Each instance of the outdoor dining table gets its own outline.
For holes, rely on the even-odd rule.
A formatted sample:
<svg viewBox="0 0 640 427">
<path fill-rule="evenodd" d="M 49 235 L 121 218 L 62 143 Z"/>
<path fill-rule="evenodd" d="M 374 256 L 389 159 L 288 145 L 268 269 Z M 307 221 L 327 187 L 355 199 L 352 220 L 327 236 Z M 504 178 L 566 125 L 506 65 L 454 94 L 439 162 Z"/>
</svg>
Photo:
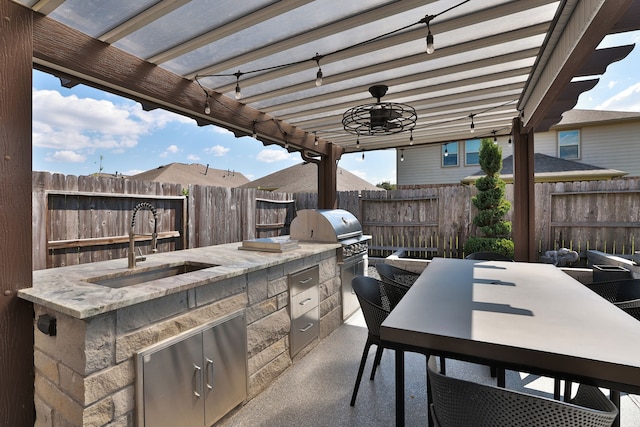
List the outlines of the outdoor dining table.
<svg viewBox="0 0 640 427">
<path fill-rule="evenodd" d="M 633 393 L 640 393 L 640 322 L 610 303 L 558 268 L 550 264 L 435 258 L 420 276 L 404 297 L 382 324 L 380 334 L 385 345 L 395 349 L 396 403 L 396 426 L 404 426 L 404 352 L 418 352 L 491 365 L 507 369 L 543 375 Z"/>
</svg>

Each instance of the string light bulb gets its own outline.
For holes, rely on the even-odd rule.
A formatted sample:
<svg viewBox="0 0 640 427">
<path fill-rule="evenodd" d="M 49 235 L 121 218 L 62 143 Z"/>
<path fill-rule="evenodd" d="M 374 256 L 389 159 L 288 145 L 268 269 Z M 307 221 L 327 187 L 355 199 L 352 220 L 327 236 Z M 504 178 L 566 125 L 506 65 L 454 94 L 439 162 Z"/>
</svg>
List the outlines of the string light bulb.
<svg viewBox="0 0 640 427">
<path fill-rule="evenodd" d="M 237 100 L 241 99 L 242 95 L 241 94 L 241 89 L 239 84 L 239 80 L 243 73 L 239 70 L 238 72 L 234 73 L 234 77 L 235 75 L 237 80 L 236 82 L 235 93 L 235 99 Z"/>
<path fill-rule="evenodd" d="M 474 133 L 475 132 L 475 128 L 474 119 L 475 114 L 470 114 L 469 116 L 471 119 L 470 129 L 470 133 Z"/>
<path fill-rule="evenodd" d="M 211 113 L 211 110 L 209 102 L 209 95 L 208 91 L 205 90 L 205 94 L 206 96 L 204 106 L 204 113 L 208 115 Z"/>
<path fill-rule="evenodd" d="M 317 133 L 318 132 L 314 131 L 314 145 L 316 145 L 316 147 L 319 143 L 318 136 L 317 137 Z"/>
<path fill-rule="evenodd" d="M 512 142 L 512 140 L 510 136 L 508 140 L 508 145 L 511 146 Z"/>
<path fill-rule="evenodd" d="M 253 122 L 252 129 L 252 138 L 257 139 L 256 125 L 257 121 L 254 120 Z"/>
<path fill-rule="evenodd" d="M 427 46 L 426 51 L 429 55 L 434 53 L 435 51 L 434 42 L 434 38 L 430 30 L 429 21 L 427 21 L 428 35 L 427 33 L 426 42 Z"/>
<path fill-rule="evenodd" d="M 496 130 L 492 130 L 492 134 L 495 136 L 493 136 L 494 144 L 498 145 L 497 144 L 498 142 L 496 134 L 497 132 Z"/>
<path fill-rule="evenodd" d="M 404 149 L 401 149 L 400 161 L 403 162 L 404 160 Z"/>
<path fill-rule="evenodd" d="M 413 129 L 410 129 L 410 136 L 409 141 L 410 141 L 409 145 L 413 145 L 414 138 L 413 137 Z"/>
<path fill-rule="evenodd" d="M 322 56 L 317 53 L 316 52 L 316 56 L 314 58 L 318 66 L 318 71 L 317 71 L 315 83 L 316 87 L 320 87 L 322 85 L 323 81 L 323 74 L 320 65 L 320 60 L 324 56 Z"/>
<path fill-rule="evenodd" d="M 444 155 L 444 157 L 448 157 L 448 150 L 447 145 L 449 144 L 445 144 Z"/>
</svg>

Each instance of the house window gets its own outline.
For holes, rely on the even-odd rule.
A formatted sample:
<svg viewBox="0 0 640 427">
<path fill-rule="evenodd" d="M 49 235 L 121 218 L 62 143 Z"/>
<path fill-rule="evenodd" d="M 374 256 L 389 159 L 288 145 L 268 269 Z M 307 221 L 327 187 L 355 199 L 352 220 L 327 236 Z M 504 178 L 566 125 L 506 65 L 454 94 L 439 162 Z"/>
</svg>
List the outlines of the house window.
<svg viewBox="0 0 640 427">
<path fill-rule="evenodd" d="M 458 142 L 451 142 L 442 145 L 442 167 L 458 166 Z"/>
<path fill-rule="evenodd" d="M 465 141 L 465 165 L 479 165 L 479 155 L 481 140 L 479 139 L 469 140 Z"/>
<path fill-rule="evenodd" d="M 569 130 L 567 131 L 558 131 L 558 157 L 564 159 L 580 159 L 580 134 L 579 130 Z"/>
</svg>

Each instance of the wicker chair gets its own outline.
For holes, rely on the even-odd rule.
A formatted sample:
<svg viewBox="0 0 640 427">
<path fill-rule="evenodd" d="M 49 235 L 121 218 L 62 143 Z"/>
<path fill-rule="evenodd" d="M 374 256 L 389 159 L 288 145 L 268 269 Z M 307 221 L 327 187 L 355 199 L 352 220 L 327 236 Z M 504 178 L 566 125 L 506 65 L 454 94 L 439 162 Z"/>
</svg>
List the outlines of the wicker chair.
<svg viewBox="0 0 640 427">
<path fill-rule="evenodd" d="M 585 285 L 585 286 L 636 319 L 640 321 L 640 279 L 619 279 L 621 280 L 601 281 Z M 565 394 L 571 394 L 572 383 L 569 381 L 565 381 Z M 616 390 L 610 390 L 610 393 L 619 395 L 621 393 Z"/>
<path fill-rule="evenodd" d="M 568 403 L 488 385 L 480 384 L 443 375 L 437 369 L 435 360 L 432 356 L 428 362 L 428 377 L 431 390 L 432 405 L 430 407 L 434 423 L 438 427 L 490 427 L 503 426 L 508 427 L 543 426 L 606 427 L 611 426 L 618 414 L 618 408 L 596 387 L 580 385 L 574 398 Z"/>
<path fill-rule="evenodd" d="M 624 301 L 628 301 L 640 299 L 640 279 L 623 279 L 619 280 L 605 281 L 595 282 L 586 286 L 590 289 L 609 301 L 613 303 L 618 303 Z"/>
<path fill-rule="evenodd" d="M 595 282 L 586 286 L 593 291 L 640 321 L 640 279 L 622 279 L 619 280 Z"/>
<path fill-rule="evenodd" d="M 407 290 L 412 286 L 419 276 L 419 274 L 384 263 L 377 263 L 375 266 L 377 272 L 382 280 L 393 285 L 403 288 Z"/>
<path fill-rule="evenodd" d="M 368 354 L 371 346 L 376 345 L 377 349 L 371 374 L 370 380 L 374 380 L 376 369 L 380 362 L 383 348 L 380 337 L 380 326 L 404 294 L 399 288 L 389 285 L 384 282 L 371 277 L 363 276 L 357 276 L 352 281 L 352 287 L 359 301 L 368 331 L 367 339 L 361 360 L 350 404 L 351 406 L 355 405 L 357 394 L 364 370 Z"/>
</svg>

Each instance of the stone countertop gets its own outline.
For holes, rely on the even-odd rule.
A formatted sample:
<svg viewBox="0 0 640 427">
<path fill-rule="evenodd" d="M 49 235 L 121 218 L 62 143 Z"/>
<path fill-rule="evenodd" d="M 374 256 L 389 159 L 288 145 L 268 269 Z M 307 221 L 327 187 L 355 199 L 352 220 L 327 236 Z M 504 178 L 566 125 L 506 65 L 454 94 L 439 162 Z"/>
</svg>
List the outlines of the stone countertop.
<svg viewBox="0 0 640 427">
<path fill-rule="evenodd" d="M 329 251 L 341 247 L 336 243 L 299 243 L 299 248 L 281 253 L 245 250 L 239 250 L 242 242 L 233 243 L 179 251 L 146 255 L 146 261 L 138 262 L 134 269 L 127 269 L 127 258 L 33 271 L 33 287 L 22 289 L 17 293 L 19 297 L 58 312 L 80 319 L 87 318 L 172 294 L 277 265 Z M 215 266 L 188 273 L 155 280 L 120 288 L 114 288 L 87 282 L 91 279 L 141 272 L 155 268 L 181 265 L 186 262 L 215 264 Z"/>
</svg>

